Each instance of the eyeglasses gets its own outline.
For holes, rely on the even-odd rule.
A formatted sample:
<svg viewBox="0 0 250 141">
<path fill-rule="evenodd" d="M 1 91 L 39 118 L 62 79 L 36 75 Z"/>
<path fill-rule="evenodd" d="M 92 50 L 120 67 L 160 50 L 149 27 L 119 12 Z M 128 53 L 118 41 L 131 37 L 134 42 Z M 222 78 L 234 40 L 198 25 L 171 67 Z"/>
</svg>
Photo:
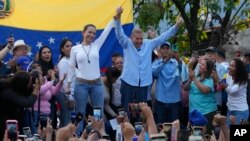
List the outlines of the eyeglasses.
<svg viewBox="0 0 250 141">
<path fill-rule="evenodd" d="M 17 51 L 27 51 L 29 49 L 25 46 L 19 46 L 21 47 L 17 47 L 16 50 Z"/>
</svg>

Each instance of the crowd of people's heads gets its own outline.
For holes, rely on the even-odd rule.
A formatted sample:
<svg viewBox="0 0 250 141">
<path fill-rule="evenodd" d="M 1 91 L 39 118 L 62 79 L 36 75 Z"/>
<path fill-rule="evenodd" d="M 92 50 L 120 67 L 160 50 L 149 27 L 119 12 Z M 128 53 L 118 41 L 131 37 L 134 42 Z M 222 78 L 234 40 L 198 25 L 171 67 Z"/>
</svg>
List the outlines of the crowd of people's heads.
<svg viewBox="0 0 250 141">
<path fill-rule="evenodd" d="M 234 58 L 228 62 L 224 51 L 215 47 L 207 47 L 201 55 L 195 50 L 191 56 L 179 54 L 174 45 L 165 40 L 175 35 L 182 22 L 181 17 L 177 18 L 176 24 L 164 33 L 158 36 L 154 27 L 149 26 L 147 32 L 147 39 L 143 39 L 145 33 L 139 28 L 134 28 L 129 38 L 125 35 L 121 26 L 120 20 L 123 9 L 119 7 L 113 20 L 105 28 L 102 34 L 96 40 L 96 26 L 92 24 L 85 25 L 82 32 L 83 42 L 73 47 L 71 39 L 62 39 L 59 47 L 60 51 L 59 61 L 56 66 L 52 60 L 53 52 L 49 46 L 42 46 L 37 53 L 36 59 L 32 60 L 27 56 L 32 48 L 22 40 L 8 39 L 8 43 L 1 48 L 7 50 L 14 57 L 7 63 L 11 70 L 8 77 L 0 80 L 0 126 L 5 124 L 6 128 L 0 128 L 0 139 L 4 138 L 16 140 L 18 134 L 35 139 L 37 137 L 43 140 L 56 140 L 60 141 L 77 140 L 123 140 L 127 141 L 136 140 L 140 141 L 177 140 L 217 140 L 229 140 L 229 124 L 245 124 L 249 116 L 249 106 L 246 99 L 249 77 L 249 73 L 250 57 L 248 52 L 241 58 Z M 113 27 L 114 22 L 117 37 L 123 49 L 123 54 L 115 53 L 110 57 L 112 65 L 107 68 L 104 74 L 100 74 L 99 57 L 99 51 L 104 41 Z M 9 131 L 11 126 L 20 127 L 19 131 Z M 226 95 L 225 101 L 216 96 Z M 240 118 L 244 119 L 244 123 L 239 123 Z M 216 132 L 219 126 L 221 132 Z M 59 125 L 55 124 L 59 118 Z"/>
</svg>

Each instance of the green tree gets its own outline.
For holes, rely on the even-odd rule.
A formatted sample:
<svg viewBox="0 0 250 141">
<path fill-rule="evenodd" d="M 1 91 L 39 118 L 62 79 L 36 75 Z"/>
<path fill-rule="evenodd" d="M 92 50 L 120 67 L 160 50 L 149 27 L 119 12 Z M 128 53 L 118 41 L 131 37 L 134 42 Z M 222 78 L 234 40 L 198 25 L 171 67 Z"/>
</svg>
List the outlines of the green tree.
<svg viewBox="0 0 250 141">
<path fill-rule="evenodd" d="M 250 14 L 250 3 L 245 0 L 133 0 L 134 6 L 134 12 L 135 22 L 139 24 L 141 28 L 145 31 L 147 26 L 150 25 L 156 27 L 159 25 L 159 21 L 165 17 L 170 25 L 175 23 L 175 19 L 179 13 L 183 17 L 185 24 L 184 28 L 180 29 L 177 39 L 177 44 L 180 48 L 180 51 L 190 49 L 190 51 L 198 49 L 206 39 L 209 41 L 209 45 L 220 47 L 232 39 L 231 34 L 235 33 L 239 30 L 242 30 L 249 26 L 249 21 L 246 20 Z M 208 31 L 210 31 L 208 36 Z"/>
</svg>

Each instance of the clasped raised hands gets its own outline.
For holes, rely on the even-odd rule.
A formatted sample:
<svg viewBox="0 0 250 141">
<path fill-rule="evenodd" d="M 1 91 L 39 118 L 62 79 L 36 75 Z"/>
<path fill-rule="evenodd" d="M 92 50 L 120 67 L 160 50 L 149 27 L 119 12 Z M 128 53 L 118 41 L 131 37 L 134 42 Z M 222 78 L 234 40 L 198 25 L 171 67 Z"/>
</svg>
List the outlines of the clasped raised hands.
<svg viewBox="0 0 250 141">
<path fill-rule="evenodd" d="M 117 8 L 116 11 L 116 15 L 113 17 L 116 19 L 120 19 L 121 17 L 122 12 L 123 14 L 123 8 L 121 6 Z"/>
</svg>

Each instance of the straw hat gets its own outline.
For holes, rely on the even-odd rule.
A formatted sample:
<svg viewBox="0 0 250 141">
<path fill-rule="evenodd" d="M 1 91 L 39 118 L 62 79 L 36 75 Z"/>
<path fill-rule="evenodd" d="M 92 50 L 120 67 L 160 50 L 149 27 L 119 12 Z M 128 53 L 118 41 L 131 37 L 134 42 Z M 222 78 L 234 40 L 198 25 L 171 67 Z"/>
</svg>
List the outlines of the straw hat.
<svg viewBox="0 0 250 141">
<path fill-rule="evenodd" d="M 25 44 L 24 40 L 17 40 L 16 42 L 15 40 L 14 47 L 13 46 L 9 52 L 9 53 L 13 55 L 13 50 L 21 46 L 23 46 L 27 47 L 29 53 L 31 51 L 31 47 L 29 45 Z"/>
</svg>

